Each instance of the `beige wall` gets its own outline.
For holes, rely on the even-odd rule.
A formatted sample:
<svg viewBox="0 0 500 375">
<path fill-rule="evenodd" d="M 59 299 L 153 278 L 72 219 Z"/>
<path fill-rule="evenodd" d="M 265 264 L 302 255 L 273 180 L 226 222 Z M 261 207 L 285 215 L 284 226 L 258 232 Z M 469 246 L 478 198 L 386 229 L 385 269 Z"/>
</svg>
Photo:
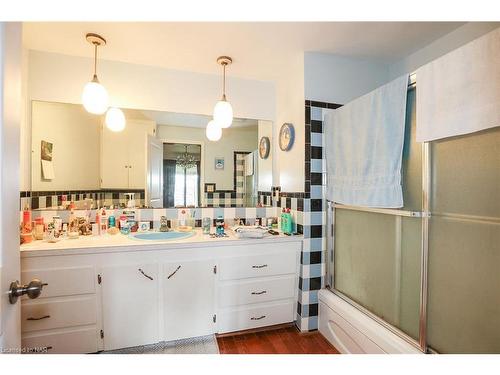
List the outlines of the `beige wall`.
<svg viewBox="0 0 500 375">
<path fill-rule="evenodd" d="M 77 190 L 98 189 L 100 174 L 99 165 L 100 143 L 100 125 L 101 117 L 90 114 L 80 105 L 32 101 L 32 108 L 32 190 L 36 191 L 61 190 Z M 40 159 L 41 149 L 41 139 L 53 143 L 53 163 L 55 176 L 53 180 L 42 180 Z"/>
<path fill-rule="evenodd" d="M 258 156 L 258 191 L 270 191 L 272 186 L 273 180 L 273 155 L 272 151 L 273 137 L 273 123 L 270 121 L 258 121 L 258 143 L 262 137 L 268 137 L 270 140 L 271 149 L 269 155 L 267 159 L 263 159 Z"/>
<path fill-rule="evenodd" d="M 217 189 L 224 190 L 230 190 L 234 189 L 234 163 L 233 156 L 234 151 L 253 151 L 257 149 L 257 141 L 258 133 L 257 126 L 224 129 L 222 137 L 218 142 L 212 142 L 207 140 L 204 128 L 185 127 L 166 125 L 158 125 L 157 136 L 160 139 L 171 142 L 188 141 L 202 144 L 202 153 L 204 154 L 202 183 L 210 183 L 215 182 Z M 224 170 L 215 170 L 215 157 L 224 157 L 225 163 Z"/>
<path fill-rule="evenodd" d="M 110 94 L 111 105 L 126 108 L 212 115 L 213 106 L 220 97 L 220 74 L 205 74 L 106 60 L 99 60 L 99 78 Z M 91 78 L 92 59 L 83 57 L 71 56 L 39 51 L 25 50 L 23 56 L 23 82 L 25 94 L 23 98 L 26 111 L 26 115 L 21 124 L 21 136 L 23 140 L 21 144 L 21 190 L 29 190 L 31 186 L 30 165 L 31 158 L 22 156 L 30 153 L 31 121 L 29 114 L 32 100 L 81 104 L 81 93 L 84 86 Z M 275 82 L 245 79 L 228 76 L 228 98 L 232 103 L 235 117 L 271 120 L 275 120 Z"/>
</svg>

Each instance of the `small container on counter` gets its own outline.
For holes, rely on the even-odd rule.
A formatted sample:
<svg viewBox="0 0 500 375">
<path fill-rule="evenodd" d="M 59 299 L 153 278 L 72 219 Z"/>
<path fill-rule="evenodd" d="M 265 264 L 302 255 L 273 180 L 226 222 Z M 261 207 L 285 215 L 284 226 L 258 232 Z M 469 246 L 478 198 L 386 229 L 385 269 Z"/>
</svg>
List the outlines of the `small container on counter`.
<svg viewBox="0 0 500 375">
<path fill-rule="evenodd" d="M 43 217 L 39 217 L 35 219 L 34 232 L 34 239 L 37 240 L 43 240 L 45 231 L 45 226 Z"/>
<path fill-rule="evenodd" d="M 224 220 L 222 216 L 219 216 L 216 220 L 216 235 L 223 236 L 224 234 L 224 224 L 225 226 Z"/>
<path fill-rule="evenodd" d="M 203 234 L 210 234 L 211 222 L 211 218 L 209 217 L 204 217 L 202 220 L 202 226 Z"/>
</svg>

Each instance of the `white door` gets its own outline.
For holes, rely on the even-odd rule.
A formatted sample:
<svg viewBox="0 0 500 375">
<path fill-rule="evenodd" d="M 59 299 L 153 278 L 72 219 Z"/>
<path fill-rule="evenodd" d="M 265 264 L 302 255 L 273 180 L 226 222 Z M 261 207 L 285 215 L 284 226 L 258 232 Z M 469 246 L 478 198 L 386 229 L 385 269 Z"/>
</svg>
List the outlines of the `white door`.
<svg viewBox="0 0 500 375">
<path fill-rule="evenodd" d="M 206 261 L 188 261 L 167 263 L 163 265 L 162 279 L 163 285 L 164 337 L 165 341 L 208 335 L 214 333 L 216 325 L 214 321 L 215 307 L 215 281 L 214 262 Z"/>
<path fill-rule="evenodd" d="M 19 225 L 19 184 L 20 126 L 21 104 L 22 28 L 21 23 L 0 23 L 0 164 L 1 168 L 0 213 L 0 282 L 1 299 L 0 304 L 0 353 L 14 351 L 21 347 L 20 310 L 20 301 L 14 304 L 9 303 L 8 292 L 11 281 L 20 280 Z"/>
<path fill-rule="evenodd" d="M 104 342 L 104 350 L 111 350 L 155 343 L 159 341 L 158 264 L 136 264 L 102 268 L 101 276 Z"/>
<path fill-rule="evenodd" d="M 103 123 L 101 134 L 101 153 L 100 158 L 101 168 L 100 172 L 101 176 L 101 188 L 116 189 L 125 189 L 129 187 L 128 175 L 129 168 L 128 147 L 128 131 L 127 126 L 122 132 L 116 132 L 109 130 Z"/>
<path fill-rule="evenodd" d="M 147 166 L 146 157 L 146 153 L 148 142 L 148 135 L 154 135 L 156 124 L 154 121 L 138 120 L 127 121 L 128 137 L 128 142 L 129 180 L 129 188 L 134 189 L 146 189 L 146 170 Z"/>
<path fill-rule="evenodd" d="M 146 204 L 154 208 L 163 208 L 163 145 L 162 141 L 148 134 L 147 143 L 148 143 L 147 152 L 147 179 L 146 200 Z"/>
</svg>

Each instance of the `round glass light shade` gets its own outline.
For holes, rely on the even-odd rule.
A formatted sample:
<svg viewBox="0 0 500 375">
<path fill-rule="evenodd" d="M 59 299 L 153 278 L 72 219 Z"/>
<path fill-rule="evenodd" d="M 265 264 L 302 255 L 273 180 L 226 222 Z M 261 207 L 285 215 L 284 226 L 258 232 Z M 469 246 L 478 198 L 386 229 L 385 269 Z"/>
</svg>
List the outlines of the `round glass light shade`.
<svg viewBox="0 0 500 375">
<path fill-rule="evenodd" d="M 213 120 L 211 120 L 207 125 L 206 130 L 206 134 L 207 138 L 211 141 L 217 141 L 221 139 L 222 133 L 222 128 Z"/>
<path fill-rule="evenodd" d="M 231 104 L 225 100 L 221 100 L 217 102 L 214 108 L 213 116 L 213 120 L 222 128 L 227 128 L 231 126 L 233 119 L 233 110 Z"/>
<path fill-rule="evenodd" d="M 118 108 L 114 107 L 110 107 L 112 108 L 109 108 L 107 112 L 106 111 L 105 123 L 108 129 L 112 131 L 117 132 L 121 131 L 125 128 L 126 122 L 125 116 L 122 110 Z"/>
<path fill-rule="evenodd" d="M 102 114 L 107 111 L 108 105 L 109 97 L 106 89 L 101 84 L 97 82 L 92 81 L 87 83 L 84 87 L 82 94 L 82 102 L 84 107 L 89 113 L 96 114 Z"/>
</svg>

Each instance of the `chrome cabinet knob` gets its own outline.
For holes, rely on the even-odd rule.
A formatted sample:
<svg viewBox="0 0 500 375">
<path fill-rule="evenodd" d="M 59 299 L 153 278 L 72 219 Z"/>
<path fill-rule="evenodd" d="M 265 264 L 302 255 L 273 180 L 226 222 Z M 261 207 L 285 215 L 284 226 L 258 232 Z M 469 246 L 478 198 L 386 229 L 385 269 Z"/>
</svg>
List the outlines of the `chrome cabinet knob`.
<svg viewBox="0 0 500 375">
<path fill-rule="evenodd" d="M 24 285 L 20 284 L 18 280 L 15 281 L 10 284 L 9 295 L 9 301 L 11 304 L 15 304 L 20 296 L 27 295 L 30 299 L 34 299 L 38 297 L 41 293 L 44 285 L 45 286 L 49 284 L 44 283 L 38 279 L 33 279 L 28 285 Z"/>
</svg>

